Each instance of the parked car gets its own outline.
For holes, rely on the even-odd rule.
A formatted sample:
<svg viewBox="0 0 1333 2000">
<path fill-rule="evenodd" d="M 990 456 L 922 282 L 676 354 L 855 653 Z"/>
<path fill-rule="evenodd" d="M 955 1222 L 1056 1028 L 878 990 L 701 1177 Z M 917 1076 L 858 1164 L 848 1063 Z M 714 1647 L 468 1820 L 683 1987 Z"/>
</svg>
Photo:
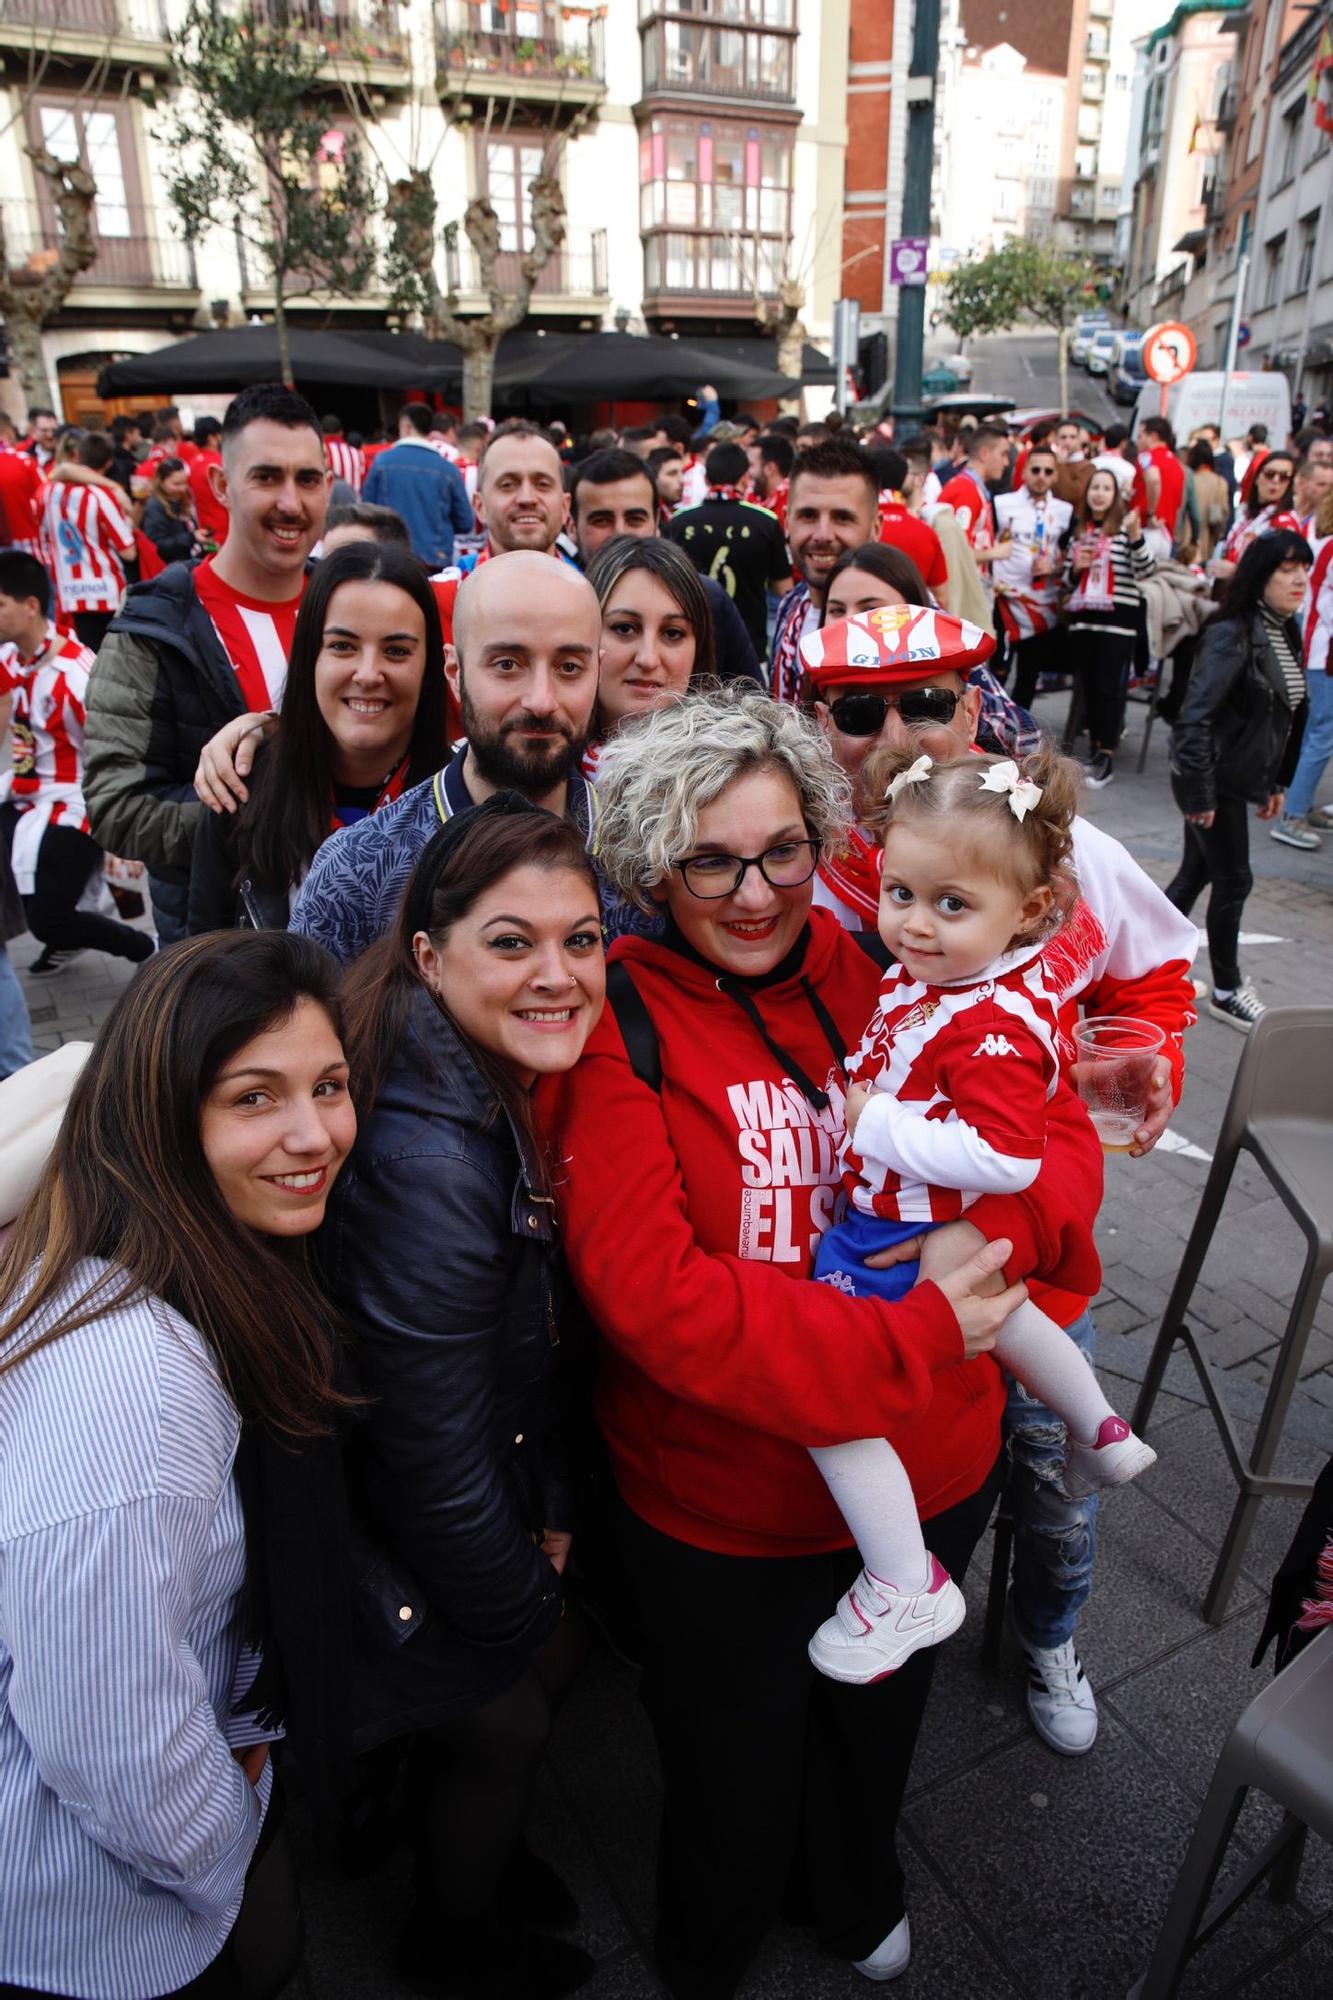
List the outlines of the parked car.
<svg viewBox="0 0 1333 2000">
<path fill-rule="evenodd" d="M 1105 327 L 1095 333 L 1087 352 L 1086 366 L 1089 376 L 1106 377 L 1109 373 L 1111 357 L 1118 337 L 1114 330 Z"/>
<path fill-rule="evenodd" d="M 1109 316 L 1105 311 L 1099 310 L 1080 315 L 1076 321 L 1070 340 L 1069 351 L 1070 358 L 1077 363 L 1084 363 L 1095 334 L 1109 324 Z"/>
<path fill-rule="evenodd" d="M 960 387 L 967 388 L 971 386 L 973 375 L 972 363 L 966 355 L 960 353 L 947 357 L 941 365 L 955 376 Z"/>
<path fill-rule="evenodd" d="M 1118 336 L 1111 355 L 1108 373 L 1113 400 L 1119 405 L 1135 404 L 1147 380 L 1142 360 L 1142 333 L 1123 333 Z"/>
<path fill-rule="evenodd" d="M 923 406 L 925 415 L 931 419 L 949 415 L 959 418 L 970 416 L 982 420 L 994 418 L 1007 425 L 1010 421 L 1008 413 L 1014 409 L 1013 399 L 998 395 L 980 394 L 967 391 L 940 394 L 923 391 Z"/>
</svg>

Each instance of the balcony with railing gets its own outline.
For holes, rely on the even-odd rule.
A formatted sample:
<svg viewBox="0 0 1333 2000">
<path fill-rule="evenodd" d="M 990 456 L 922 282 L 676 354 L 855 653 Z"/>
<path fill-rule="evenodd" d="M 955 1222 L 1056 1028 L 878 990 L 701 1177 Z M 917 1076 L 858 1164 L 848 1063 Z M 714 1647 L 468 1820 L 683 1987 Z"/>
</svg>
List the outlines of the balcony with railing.
<svg viewBox="0 0 1333 2000">
<path fill-rule="evenodd" d="M 773 291 L 772 274 L 783 269 L 784 242 L 780 237 L 745 246 L 735 237 L 667 229 L 644 237 L 644 310 L 650 312 L 666 309 L 701 312 L 739 318 L 754 316 L 752 276 L 757 264 L 763 291 Z"/>
<path fill-rule="evenodd" d="M 244 0 L 245 10 L 258 25 L 291 36 L 322 56 L 321 73 L 330 82 L 361 82 L 387 90 L 401 90 L 411 87 L 410 45 L 402 24 L 403 10 L 396 0 Z"/>
<path fill-rule="evenodd" d="M 660 94 L 721 97 L 769 105 L 794 103 L 794 37 L 784 34 L 694 24 L 667 18 L 642 31 L 643 87 L 645 98 Z"/>
<path fill-rule="evenodd" d="M 1188 262 L 1180 262 L 1169 271 L 1155 284 L 1154 299 L 1156 305 L 1161 306 L 1183 295 L 1187 287 L 1191 267 Z"/>
<path fill-rule="evenodd" d="M 1233 80 L 1227 84 L 1219 96 L 1215 122 L 1220 130 L 1227 131 L 1234 127 L 1238 113 L 1240 92 L 1238 84 Z"/>
<path fill-rule="evenodd" d="M 500 97 L 576 107 L 600 101 L 605 95 L 604 22 L 591 13 L 581 14 L 543 0 L 516 1 L 503 9 L 497 4 L 472 5 L 469 0 L 436 0 L 437 85 L 442 96 Z"/>
<path fill-rule="evenodd" d="M 604 229 L 569 231 L 562 247 L 546 262 L 534 285 L 531 310 L 544 312 L 585 311 L 590 302 L 604 302 L 608 295 L 607 235 Z M 446 239 L 444 281 L 448 290 L 457 292 L 465 309 L 482 296 L 482 276 L 473 246 L 455 235 Z M 505 295 L 512 295 L 520 280 L 521 252 L 501 250 L 495 268 L 494 283 Z"/>
<path fill-rule="evenodd" d="M 102 62 L 158 70 L 169 67 L 170 55 L 165 0 L 0 0 L 0 48 L 34 49 L 60 64 Z"/>
<path fill-rule="evenodd" d="M 72 306 L 104 302 L 90 294 L 151 293 L 154 303 L 181 303 L 181 295 L 198 292 L 193 252 L 183 239 L 171 232 L 156 209 L 140 204 L 100 204 L 95 212 L 93 230 L 97 253 L 94 263 L 75 279 L 69 302 Z M 11 273 L 31 272 L 36 277 L 52 267 L 58 258 L 61 235 L 58 223 L 38 202 L 0 201 L 0 223 L 3 227 L 5 254 Z"/>
</svg>

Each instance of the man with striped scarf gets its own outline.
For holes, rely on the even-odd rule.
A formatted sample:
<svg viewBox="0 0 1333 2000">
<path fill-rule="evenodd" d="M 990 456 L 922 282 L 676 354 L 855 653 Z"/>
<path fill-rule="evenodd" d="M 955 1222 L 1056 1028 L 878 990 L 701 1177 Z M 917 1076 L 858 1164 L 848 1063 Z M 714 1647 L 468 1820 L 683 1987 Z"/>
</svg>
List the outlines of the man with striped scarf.
<svg viewBox="0 0 1333 2000">
<path fill-rule="evenodd" d="M 994 500 L 999 536 L 1011 549 L 993 564 L 997 628 L 1005 643 L 1010 667 L 1009 690 L 1019 705 L 1030 708 L 1040 673 L 1058 671 L 1060 586 L 1063 551 L 1072 523 L 1073 507 L 1053 494 L 1060 463 L 1053 448 L 1045 444 L 1032 447 L 1024 463 L 1023 486 Z"/>
</svg>

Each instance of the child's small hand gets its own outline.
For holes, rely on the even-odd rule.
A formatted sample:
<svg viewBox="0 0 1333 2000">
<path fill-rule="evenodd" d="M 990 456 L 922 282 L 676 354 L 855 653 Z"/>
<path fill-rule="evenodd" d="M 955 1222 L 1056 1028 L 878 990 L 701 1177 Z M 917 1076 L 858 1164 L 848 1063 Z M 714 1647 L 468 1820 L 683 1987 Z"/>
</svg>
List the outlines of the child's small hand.
<svg viewBox="0 0 1333 2000">
<path fill-rule="evenodd" d="M 848 1090 L 845 1103 L 845 1127 L 848 1139 L 854 1139 L 856 1126 L 871 1094 L 869 1087 L 861 1083 L 853 1083 Z"/>
</svg>

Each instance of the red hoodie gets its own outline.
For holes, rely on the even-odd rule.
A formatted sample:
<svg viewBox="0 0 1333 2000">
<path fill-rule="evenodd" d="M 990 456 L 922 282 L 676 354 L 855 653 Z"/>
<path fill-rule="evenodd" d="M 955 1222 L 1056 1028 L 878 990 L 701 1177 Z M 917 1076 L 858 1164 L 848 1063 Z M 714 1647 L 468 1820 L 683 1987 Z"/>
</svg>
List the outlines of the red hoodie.
<svg viewBox="0 0 1333 2000">
<path fill-rule="evenodd" d="M 536 1105 L 558 1161 L 556 1199 L 572 1277 L 603 1337 L 597 1409 L 622 1496 L 651 1525 L 695 1546 L 731 1554 L 777 1556 L 846 1547 L 851 1538 L 805 1448 L 884 1431 L 901 1452 L 923 1519 L 961 1501 L 980 1486 L 997 1454 L 1004 1394 L 999 1369 L 989 1358 L 964 1363 L 956 1318 L 942 1292 L 927 1283 L 897 1305 L 854 1299 L 808 1279 L 814 1244 L 839 1207 L 839 1148 L 845 1074 L 808 996 L 814 990 L 847 1050 L 855 1049 L 877 1000 L 879 970 L 827 912 L 814 910 L 804 959 L 746 990 L 787 1063 L 773 1054 L 741 1004 L 718 989 L 717 970 L 659 941 L 627 936 L 616 943 L 658 1031 L 663 1077 L 660 1093 L 635 1077 L 609 1005 L 575 1070 L 542 1083 Z M 1012 1271 L 1040 1271 L 1088 1297 L 1101 1281 L 1090 1232 L 1101 1194 L 1101 1152 L 1083 1110 L 1064 1086 L 1052 1102 L 1049 1140 L 1040 1178 L 1021 1198 L 985 1197 L 968 1214 L 987 1235 L 1013 1238 Z M 829 1094 L 828 1110 L 813 1110 L 788 1072 L 795 1066 Z"/>
</svg>

